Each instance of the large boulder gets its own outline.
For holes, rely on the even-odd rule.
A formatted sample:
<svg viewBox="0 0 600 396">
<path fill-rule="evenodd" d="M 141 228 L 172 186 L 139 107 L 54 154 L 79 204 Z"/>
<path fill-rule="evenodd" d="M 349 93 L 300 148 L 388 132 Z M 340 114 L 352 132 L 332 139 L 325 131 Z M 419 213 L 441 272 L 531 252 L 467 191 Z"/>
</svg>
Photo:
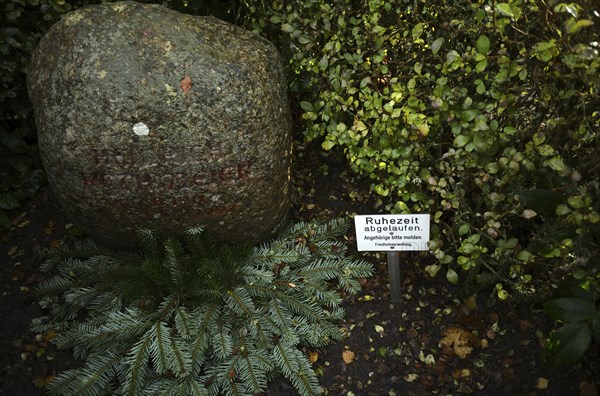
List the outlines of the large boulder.
<svg viewBox="0 0 600 396">
<path fill-rule="evenodd" d="M 98 240 L 116 247 L 135 247 L 135 228 L 150 228 L 162 233 L 179 234 L 192 226 L 203 225 L 220 239 L 233 242 L 257 243 L 270 238 L 285 219 L 289 206 L 289 181 L 291 146 L 291 123 L 286 97 L 286 84 L 278 52 L 271 43 L 252 33 L 214 18 L 185 15 L 158 5 L 121 2 L 89 6 L 68 14 L 45 35 L 33 55 L 28 76 L 29 94 L 34 106 L 40 149 L 50 184 L 73 221 Z"/>
</svg>

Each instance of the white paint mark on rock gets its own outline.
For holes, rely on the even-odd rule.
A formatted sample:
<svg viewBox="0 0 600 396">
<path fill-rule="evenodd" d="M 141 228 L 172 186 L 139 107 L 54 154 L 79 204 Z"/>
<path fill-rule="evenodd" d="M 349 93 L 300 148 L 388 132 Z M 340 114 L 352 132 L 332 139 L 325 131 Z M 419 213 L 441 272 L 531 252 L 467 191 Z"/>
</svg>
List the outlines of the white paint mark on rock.
<svg viewBox="0 0 600 396">
<path fill-rule="evenodd" d="M 137 122 L 133 127 L 133 131 L 136 135 L 141 136 L 145 136 L 149 135 L 149 129 L 147 125 L 141 122 Z"/>
</svg>

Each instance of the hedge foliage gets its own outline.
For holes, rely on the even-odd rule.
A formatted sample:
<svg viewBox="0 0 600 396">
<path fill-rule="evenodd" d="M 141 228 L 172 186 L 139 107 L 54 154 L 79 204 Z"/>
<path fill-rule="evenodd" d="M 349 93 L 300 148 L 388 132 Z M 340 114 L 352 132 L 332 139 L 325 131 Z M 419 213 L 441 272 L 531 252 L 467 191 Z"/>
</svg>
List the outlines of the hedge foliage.
<svg viewBox="0 0 600 396">
<path fill-rule="evenodd" d="M 341 150 L 355 171 L 371 179 L 371 191 L 378 196 L 382 211 L 397 213 L 431 213 L 433 220 L 431 250 L 438 262 L 427 269 L 433 274 L 443 267 L 449 281 L 456 282 L 462 272 L 481 285 L 496 285 L 499 298 L 507 298 L 509 290 L 525 292 L 531 288 L 532 274 L 543 265 L 559 263 L 588 269 L 594 277 L 598 270 L 600 118 L 599 26 L 600 10 L 592 0 L 563 3 L 534 0 L 489 1 L 349 0 L 330 2 L 322 0 L 275 1 L 268 9 L 255 5 L 254 23 L 258 30 L 278 32 L 272 38 L 280 43 L 294 77 L 292 88 L 301 102 L 304 135 L 307 141 L 321 140 L 323 150 Z M 266 12 L 270 19 L 259 17 Z"/>
</svg>

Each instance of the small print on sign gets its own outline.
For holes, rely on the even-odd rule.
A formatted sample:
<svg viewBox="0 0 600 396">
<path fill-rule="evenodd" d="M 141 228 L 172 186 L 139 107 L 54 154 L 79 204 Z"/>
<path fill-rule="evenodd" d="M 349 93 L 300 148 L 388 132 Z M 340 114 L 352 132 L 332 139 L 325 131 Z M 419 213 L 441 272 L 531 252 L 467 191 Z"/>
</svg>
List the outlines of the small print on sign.
<svg viewBox="0 0 600 396">
<path fill-rule="evenodd" d="M 359 251 L 427 251 L 430 231 L 430 214 L 422 214 L 391 215 L 359 215 L 355 216 L 355 223 L 357 242 L 357 247 Z"/>
</svg>

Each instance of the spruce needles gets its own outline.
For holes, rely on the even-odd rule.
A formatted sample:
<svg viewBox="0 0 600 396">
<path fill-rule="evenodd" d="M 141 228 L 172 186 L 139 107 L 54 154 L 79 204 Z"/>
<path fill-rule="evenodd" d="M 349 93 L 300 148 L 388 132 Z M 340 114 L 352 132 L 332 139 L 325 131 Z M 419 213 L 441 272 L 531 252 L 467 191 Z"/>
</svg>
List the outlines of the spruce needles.
<svg viewBox="0 0 600 396">
<path fill-rule="evenodd" d="M 184 241 L 160 237 L 149 231 L 139 233 L 144 248 L 140 254 L 117 252 L 94 245 L 81 245 L 71 249 L 48 251 L 44 269 L 56 268 L 58 275 L 40 284 L 38 290 L 47 315 L 34 320 L 34 331 L 57 330 L 59 335 L 54 340 L 59 347 L 73 349 L 75 356 L 85 360 L 84 366 L 61 374 L 47 386 L 51 395 L 253 395 L 265 391 L 268 382 L 280 374 L 290 380 L 300 395 L 316 395 L 321 393 L 317 378 L 301 347 L 319 347 L 343 338 L 337 323 L 343 318 L 342 300 L 336 282 L 347 294 L 360 291 L 359 279 L 372 274 L 371 264 L 347 258 L 345 244 L 338 239 L 347 231 L 347 224 L 339 219 L 323 224 L 315 222 L 295 224 L 278 239 L 259 247 L 235 246 L 214 242 L 199 228 L 189 230 Z"/>
</svg>

